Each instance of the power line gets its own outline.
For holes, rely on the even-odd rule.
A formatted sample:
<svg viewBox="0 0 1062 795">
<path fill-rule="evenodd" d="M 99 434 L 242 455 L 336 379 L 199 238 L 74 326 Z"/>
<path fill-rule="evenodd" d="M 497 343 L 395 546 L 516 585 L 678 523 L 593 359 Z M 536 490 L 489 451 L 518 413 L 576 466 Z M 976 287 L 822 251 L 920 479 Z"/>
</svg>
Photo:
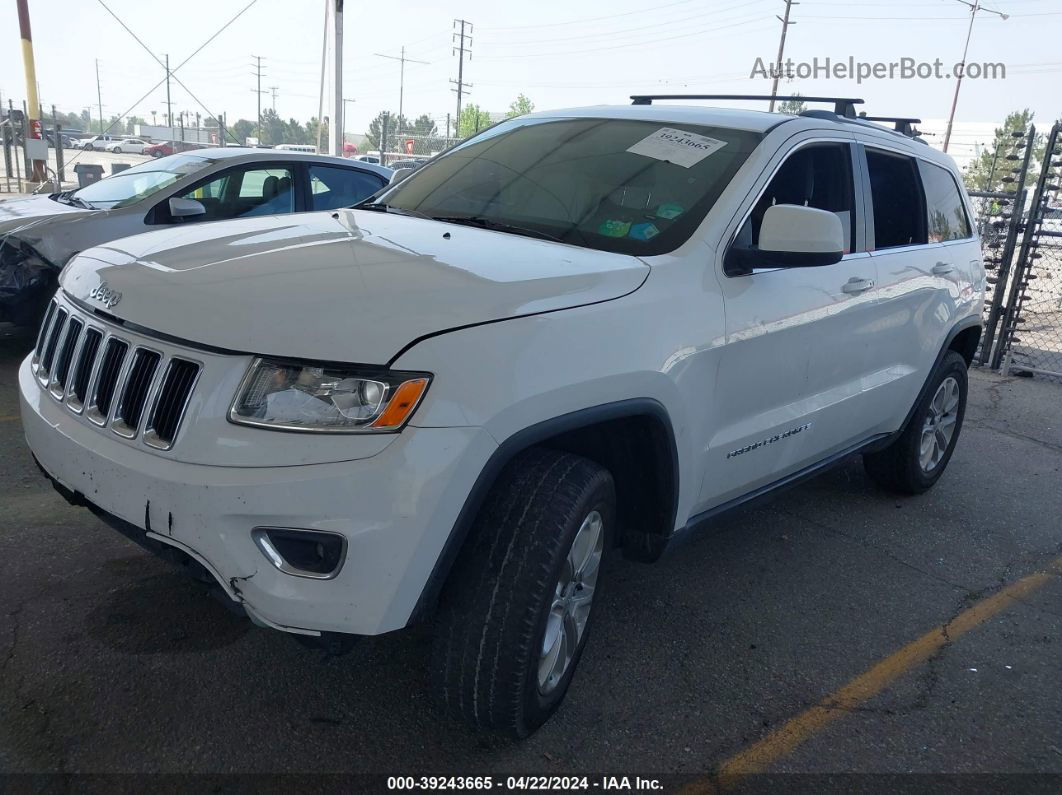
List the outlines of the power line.
<svg viewBox="0 0 1062 795">
<path fill-rule="evenodd" d="M 397 134 L 401 134 L 402 131 L 401 126 L 404 121 L 403 110 L 404 112 L 404 68 L 406 62 L 428 65 L 430 62 L 408 58 L 405 55 L 405 46 L 401 46 L 401 54 L 399 57 L 378 53 L 373 54 L 379 57 L 400 61 L 400 86 L 399 109 L 397 124 Z"/>
</svg>

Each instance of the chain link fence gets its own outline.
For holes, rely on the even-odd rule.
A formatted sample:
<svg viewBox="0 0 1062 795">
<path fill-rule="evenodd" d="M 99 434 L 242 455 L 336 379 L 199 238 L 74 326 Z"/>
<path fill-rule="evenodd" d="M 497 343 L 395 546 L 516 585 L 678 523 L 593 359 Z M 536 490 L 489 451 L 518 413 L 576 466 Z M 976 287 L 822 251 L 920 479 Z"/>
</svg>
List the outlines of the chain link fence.
<svg viewBox="0 0 1062 795">
<path fill-rule="evenodd" d="M 1062 142 L 1060 134 L 1060 124 L 1056 123 L 1049 134 L 1042 160 L 1042 164 L 1027 213 L 1016 263 L 1009 287 L 1001 341 L 1004 352 L 1002 366 L 1004 373 L 1032 374 L 1062 381 L 1062 202 L 1059 197 L 1062 180 Z"/>
</svg>

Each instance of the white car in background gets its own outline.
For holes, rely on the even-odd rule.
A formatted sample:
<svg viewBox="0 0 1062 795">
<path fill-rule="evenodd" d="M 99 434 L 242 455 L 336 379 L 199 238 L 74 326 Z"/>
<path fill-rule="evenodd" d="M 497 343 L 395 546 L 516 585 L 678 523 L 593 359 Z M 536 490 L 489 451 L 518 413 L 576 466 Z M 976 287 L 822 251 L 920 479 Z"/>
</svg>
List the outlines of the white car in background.
<svg viewBox="0 0 1062 795">
<path fill-rule="evenodd" d="M 114 142 L 114 145 L 108 146 L 109 151 L 116 153 L 124 153 L 143 154 L 143 149 L 151 143 L 140 139 L 124 139 Z"/>
<path fill-rule="evenodd" d="M 120 139 L 105 134 L 79 139 L 76 143 L 75 148 L 87 150 L 105 150 L 111 147 L 113 144 L 120 143 Z"/>
</svg>

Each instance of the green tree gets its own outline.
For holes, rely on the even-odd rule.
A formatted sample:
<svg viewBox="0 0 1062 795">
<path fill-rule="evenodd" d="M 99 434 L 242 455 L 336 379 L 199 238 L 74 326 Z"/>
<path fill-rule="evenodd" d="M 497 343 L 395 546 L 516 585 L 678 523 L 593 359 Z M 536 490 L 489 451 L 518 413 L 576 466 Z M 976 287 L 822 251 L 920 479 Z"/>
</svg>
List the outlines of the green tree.
<svg viewBox="0 0 1062 795">
<path fill-rule="evenodd" d="M 389 111 L 381 111 L 371 123 L 366 134 L 368 146 L 372 149 L 382 152 L 386 149 L 395 150 L 398 128 L 408 126 L 406 120 Z"/>
<path fill-rule="evenodd" d="M 479 105 L 471 104 L 462 108 L 458 129 L 458 137 L 462 138 L 466 138 L 488 127 L 492 124 L 489 113 L 480 109 Z"/>
<path fill-rule="evenodd" d="M 511 118 L 531 113 L 535 107 L 534 103 L 524 94 L 520 93 L 516 99 L 511 103 L 506 118 Z"/>
<path fill-rule="evenodd" d="M 795 93 L 788 99 L 783 101 L 777 105 L 777 111 L 784 114 L 797 115 L 801 114 L 807 109 L 806 104 L 801 98 L 800 93 Z"/>
<path fill-rule="evenodd" d="M 247 138 L 255 136 L 256 132 L 256 122 L 241 118 L 231 125 L 231 130 L 232 136 L 242 145 L 246 145 Z"/>
<path fill-rule="evenodd" d="M 1006 117 L 1002 126 L 995 129 L 993 141 L 984 147 L 967 166 L 962 175 L 968 190 L 987 191 L 1006 191 L 1013 188 L 1014 183 L 1002 181 L 1006 178 L 1015 177 L 1013 170 L 1019 167 L 1025 150 L 1016 147 L 1032 122 L 1035 114 L 1026 108 L 1011 112 Z M 1043 133 L 1038 133 L 1034 142 L 1029 175 L 1035 175 L 1043 158 L 1046 141 Z M 1017 156 L 1018 160 L 1009 160 L 1008 156 Z M 1032 177 L 1027 178 L 1027 185 Z"/>
<path fill-rule="evenodd" d="M 414 135 L 428 137 L 438 135 L 438 130 L 437 125 L 430 115 L 426 114 L 422 114 L 414 120 L 412 131 Z"/>
</svg>

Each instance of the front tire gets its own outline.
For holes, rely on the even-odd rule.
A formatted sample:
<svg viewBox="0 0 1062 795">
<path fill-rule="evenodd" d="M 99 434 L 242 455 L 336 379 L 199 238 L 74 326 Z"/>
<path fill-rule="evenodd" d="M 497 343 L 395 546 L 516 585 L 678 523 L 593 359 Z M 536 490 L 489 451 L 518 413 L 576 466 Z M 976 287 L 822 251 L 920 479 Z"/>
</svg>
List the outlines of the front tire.
<svg viewBox="0 0 1062 795">
<path fill-rule="evenodd" d="M 931 375 L 929 385 L 902 434 L 883 450 L 864 455 L 864 466 L 870 477 L 887 490 L 909 494 L 921 494 L 933 486 L 941 476 L 950 460 L 959 437 L 964 417 L 968 388 L 968 375 L 966 361 L 956 351 L 948 351 Z"/>
<path fill-rule="evenodd" d="M 545 449 L 532 449 L 520 455 L 505 468 L 476 518 L 469 537 L 442 593 L 433 651 L 434 689 L 445 710 L 474 727 L 523 738 L 542 725 L 561 704 L 586 643 L 594 598 L 600 593 L 602 563 L 610 548 L 615 514 L 614 484 L 608 471 L 581 456 Z"/>
</svg>

